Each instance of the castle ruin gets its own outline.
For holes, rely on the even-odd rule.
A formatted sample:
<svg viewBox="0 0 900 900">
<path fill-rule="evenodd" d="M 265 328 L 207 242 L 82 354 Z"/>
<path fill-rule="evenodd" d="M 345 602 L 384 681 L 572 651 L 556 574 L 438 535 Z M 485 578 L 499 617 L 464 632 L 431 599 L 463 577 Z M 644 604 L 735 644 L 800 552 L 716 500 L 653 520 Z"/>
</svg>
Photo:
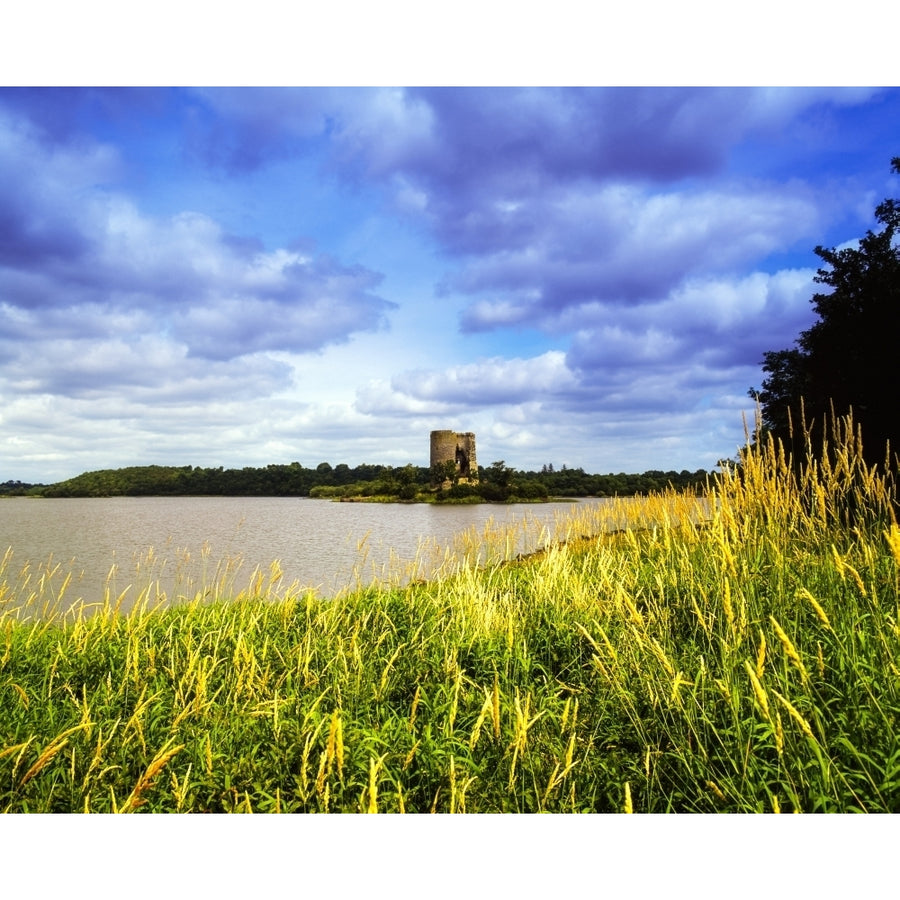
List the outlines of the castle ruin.
<svg viewBox="0 0 900 900">
<path fill-rule="evenodd" d="M 430 458 L 432 470 L 437 466 L 450 462 L 454 462 L 459 482 L 464 483 L 478 482 L 478 467 L 476 455 L 475 436 L 472 432 L 457 433 L 451 430 L 437 430 L 430 433 Z"/>
</svg>

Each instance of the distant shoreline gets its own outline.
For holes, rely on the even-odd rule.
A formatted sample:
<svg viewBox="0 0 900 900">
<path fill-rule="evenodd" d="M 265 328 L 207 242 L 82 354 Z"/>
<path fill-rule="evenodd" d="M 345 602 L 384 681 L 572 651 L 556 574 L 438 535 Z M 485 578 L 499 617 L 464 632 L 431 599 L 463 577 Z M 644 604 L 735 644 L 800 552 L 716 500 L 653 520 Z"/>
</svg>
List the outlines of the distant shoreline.
<svg viewBox="0 0 900 900">
<path fill-rule="evenodd" d="M 290 496 L 362 502 L 506 503 L 511 502 L 541 502 L 578 497 L 602 497 L 643 495 L 667 489 L 705 491 L 718 474 L 702 470 L 682 472 L 653 470 L 639 474 L 590 474 L 579 468 L 545 466 L 539 471 L 518 471 L 500 461 L 480 468 L 478 481 L 446 481 L 438 488 L 432 469 L 409 464 L 403 467 L 363 464 L 353 467 L 322 462 L 313 470 L 297 462 L 236 469 L 147 465 L 91 471 L 54 484 L 30 484 L 19 481 L 0 482 L 0 496 L 51 497 L 176 496 Z"/>
</svg>

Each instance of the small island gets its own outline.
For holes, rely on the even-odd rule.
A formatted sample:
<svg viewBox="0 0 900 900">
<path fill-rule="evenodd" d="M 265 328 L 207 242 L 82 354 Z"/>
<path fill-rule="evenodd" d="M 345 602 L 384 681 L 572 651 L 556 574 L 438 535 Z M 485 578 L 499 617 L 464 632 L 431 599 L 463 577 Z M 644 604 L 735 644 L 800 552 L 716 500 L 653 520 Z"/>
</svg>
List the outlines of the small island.
<svg viewBox="0 0 900 900">
<path fill-rule="evenodd" d="M 457 504 L 533 502 L 544 502 L 559 498 L 547 484 L 536 478 L 527 476 L 535 473 L 520 473 L 500 460 L 486 468 L 480 467 L 475 474 L 462 475 L 457 463 L 452 461 L 435 464 L 428 470 L 409 465 L 390 470 L 377 480 L 356 482 L 344 485 L 319 485 L 310 490 L 310 497 L 324 498 L 345 502 L 383 502 Z"/>
</svg>

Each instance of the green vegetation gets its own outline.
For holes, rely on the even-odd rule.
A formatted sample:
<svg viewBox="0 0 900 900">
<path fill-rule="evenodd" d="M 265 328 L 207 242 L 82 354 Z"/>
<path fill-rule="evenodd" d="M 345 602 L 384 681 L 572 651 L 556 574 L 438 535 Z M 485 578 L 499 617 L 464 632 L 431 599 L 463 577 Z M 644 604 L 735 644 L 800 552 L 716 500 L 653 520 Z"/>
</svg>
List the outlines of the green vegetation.
<svg viewBox="0 0 900 900">
<path fill-rule="evenodd" d="M 500 461 L 481 469 L 478 485 L 454 483 L 445 490 L 433 492 L 434 474 L 427 468 L 410 465 L 399 467 L 365 464 L 352 468 L 344 463 L 333 467 L 325 461 L 312 470 L 295 463 L 236 469 L 158 466 L 142 466 L 89 472 L 49 486 L 9 484 L 28 489 L 9 492 L 52 497 L 161 496 L 205 495 L 232 496 L 307 496 L 335 499 L 360 499 L 431 502 L 500 502 L 540 500 L 551 497 L 608 496 L 630 496 L 662 490 L 666 487 L 704 489 L 711 474 L 703 470 L 675 472 L 650 471 L 640 475 L 588 475 L 580 468 L 555 470 L 552 464 L 544 466 L 541 472 L 518 472 Z"/>
<path fill-rule="evenodd" d="M 886 444 L 895 452 L 900 445 L 900 428 L 891 384 L 897 382 L 896 336 L 900 322 L 900 199 L 885 199 L 875 210 L 875 219 L 883 226 L 879 232 L 868 231 L 858 244 L 841 249 L 816 247 L 815 252 L 824 262 L 814 281 L 827 287 L 825 292 L 815 294 L 811 300 L 817 319 L 810 328 L 800 333 L 795 348 L 765 353 L 762 368 L 767 374 L 760 391 L 749 391 L 761 404 L 763 426 L 802 462 L 811 444 L 819 445 L 827 418 L 852 412 L 861 429 L 869 463 L 884 463 Z M 900 156 L 890 163 L 894 174 L 900 174 Z M 888 455 L 888 464 L 897 468 L 897 457 Z"/>
<path fill-rule="evenodd" d="M 301 496 L 308 495 L 311 487 L 333 477 L 331 466 L 324 462 L 317 470 L 306 469 L 296 462 L 289 465 L 270 465 L 264 468 L 222 469 L 187 466 L 179 467 L 150 465 L 103 470 L 84 473 L 71 479 L 51 485 L 40 491 L 43 497 L 67 497 L 225 495 Z"/>
<path fill-rule="evenodd" d="M 525 560 L 511 560 L 506 534 L 463 535 L 431 581 L 351 590 L 332 600 L 280 590 L 277 566 L 231 603 L 218 600 L 153 611 L 149 594 L 128 617 L 116 614 L 117 596 L 68 620 L 22 618 L 25 603 L 63 603 L 66 581 L 61 569 L 14 572 L 9 553 L 0 568 L 0 809 L 8 812 L 131 811 L 578 812 L 897 811 L 900 807 L 900 607 L 900 532 L 892 514 L 893 484 L 863 461 L 859 439 L 845 420 L 819 463 L 810 458 L 799 474 L 771 440 L 755 444 L 722 477 L 707 500 L 672 492 L 577 511 L 559 524 L 549 548 Z"/>
<path fill-rule="evenodd" d="M 0 497 L 9 496 L 18 496 L 39 495 L 46 485 L 25 483 L 18 480 L 9 480 L 0 484 Z"/>
</svg>

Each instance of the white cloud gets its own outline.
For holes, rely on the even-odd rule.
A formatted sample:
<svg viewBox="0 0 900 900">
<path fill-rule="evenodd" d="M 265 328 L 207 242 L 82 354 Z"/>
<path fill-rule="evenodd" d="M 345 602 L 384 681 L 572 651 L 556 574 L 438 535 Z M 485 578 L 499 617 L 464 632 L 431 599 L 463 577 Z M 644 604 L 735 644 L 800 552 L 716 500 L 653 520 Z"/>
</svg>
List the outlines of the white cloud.
<svg viewBox="0 0 900 900">
<path fill-rule="evenodd" d="M 690 280 L 728 274 L 812 233 L 822 214 L 815 199 L 803 189 L 787 192 L 772 185 L 736 185 L 711 191 L 651 194 L 635 186 L 618 185 L 596 189 L 573 188 L 529 213 L 533 226 L 525 246 L 488 251 L 465 263 L 458 275 L 448 279 L 448 285 L 466 294 L 489 294 L 491 298 L 475 300 L 463 313 L 463 326 L 472 331 L 526 323 L 552 331 L 576 328 L 582 309 L 598 303 L 618 312 L 634 305 L 658 301 Z"/>
</svg>

